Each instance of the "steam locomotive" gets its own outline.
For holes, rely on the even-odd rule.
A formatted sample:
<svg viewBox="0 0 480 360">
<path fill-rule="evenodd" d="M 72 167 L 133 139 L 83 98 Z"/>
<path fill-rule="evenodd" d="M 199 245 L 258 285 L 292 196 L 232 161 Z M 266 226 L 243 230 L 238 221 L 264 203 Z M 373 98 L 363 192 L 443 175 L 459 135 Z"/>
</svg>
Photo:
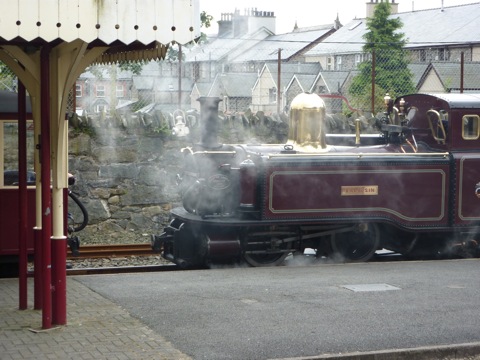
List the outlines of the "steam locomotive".
<svg viewBox="0 0 480 360">
<path fill-rule="evenodd" d="M 185 162 L 184 170 L 178 177 L 183 206 L 171 211 L 172 220 L 160 235 L 152 235 L 152 249 L 162 252 L 163 257 L 183 267 L 195 267 L 217 262 L 244 260 L 252 266 L 280 265 L 289 254 L 301 254 L 307 249 L 314 249 L 316 257 L 330 257 L 356 262 L 369 260 L 378 249 L 387 249 L 404 254 L 427 253 L 437 257 L 452 252 L 466 256 L 479 256 L 480 193 L 480 94 L 410 94 L 395 100 L 385 97 L 386 110 L 382 118 L 378 120 L 379 136 L 374 139 L 361 135 L 358 126 L 354 138 L 338 145 L 329 145 L 329 136 L 325 131 L 325 104 L 318 95 L 303 93 L 291 102 L 288 143 L 279 145 L 230 145 L 217 143 L 219 98 L 201 98 L 201 131 L 199 143 L 182 150 Z"/>
</svg>

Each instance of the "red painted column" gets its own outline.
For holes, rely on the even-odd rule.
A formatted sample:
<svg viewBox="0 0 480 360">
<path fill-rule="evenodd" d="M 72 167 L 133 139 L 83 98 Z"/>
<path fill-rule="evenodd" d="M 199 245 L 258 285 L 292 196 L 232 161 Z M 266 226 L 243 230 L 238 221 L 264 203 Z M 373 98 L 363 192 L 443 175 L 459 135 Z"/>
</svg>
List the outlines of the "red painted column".
<svg viewBox="0 0 480 360">
<path fill-rule="evenodd" d="M 43 300 L 42 307 L 42 328 L 47 329 L 51 328 L 52 322 L 52 302 L 51 279 L 51 246 L 52 220 L 50 174 L 51 170 L 50 143 L 50 49 L 48 45 L 42 47 L 40 56 L 41 64 L 40 74 L 41 82 L 40 100 L 41 104 L 41 137 L 40 150 L 41 172 L 42 214 L 42 266 L 41 270 L 42 274 L 42 296 Z"/>
<path fill-rule="evenodd" d="M 27 130 L 26 121 L 26 90 L 24 85 L 18 80 L 18 170 L 19 192 L 19 309 L 23 310 L 27 309 L 28 303 L 27 280 L 27 265 L 28 261 L 27 246 L 27 223 L 28 219 L 27 210 L 28 206 L 27 201 L 27 153 L 26 134 Z"/>
<path fill-rule="evenodd" d="M 67 243 L 67 236 L 57 236 L 61 233 L 66 234 L 65 226 L 62 226 L 62 229 L 56 229 L 54 225 L 52 240 L 52 274 L 53 296 L 52 318 L 53 324 L 60 325 L 66 325 L 67 321 L 67 314 L 66 283 L 67 279 L 66 275 Z M 60 204 L 66 204 L 68 200 L 67 189 L 65 189 L 58 191 L 54 189 L 54 196 L 53 206 Z M 66 218 L 66 205 L 63 207 L 54 207 L 54 217 L 57 216 Z"/>
<path fill-rule="evenodd" d="M 53 286 L 52 311 L 52 323 L 58 325 L 65 325 L 67 321 L 66 306 L 66 264 L 67 244 L 66 237 L 52 237 L 52 282 Z"/>
<path fill-rule="evenodd" d="M 43 256 L 42 249 L 43 251 L 42 242 L 42 229 L 35 227 L 34 230 L 34 310 L 41 310 L 43 301 L 43 293 L 42 268 L 42 262 Z"/>
</svg>

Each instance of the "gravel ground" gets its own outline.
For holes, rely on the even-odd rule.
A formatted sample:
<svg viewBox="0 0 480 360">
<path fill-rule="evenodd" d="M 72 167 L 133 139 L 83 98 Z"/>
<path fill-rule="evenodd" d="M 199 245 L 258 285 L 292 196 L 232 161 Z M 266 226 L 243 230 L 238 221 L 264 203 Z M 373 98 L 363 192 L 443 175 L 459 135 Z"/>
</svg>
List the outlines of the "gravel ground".
<svg viewBox="0 0 480 360">
<path fill-rule="evenodd" d="M 101 229 L 97 229 L 92 226 L 87 226 L 86 230 L 73 234 L 78 236 L 80 240 L 80 245 L 116 244 L 125 244 L 148 243 L 150 242 L 150 236 L 152 232 L 148 232 L 130 231 L 127 230 L 114 232 L 109 232 Z"/>
<path fill-rule="evenodd" d="M 159 254 L 157 254 L 150 256 L 140 256 L 120 257 L 91 259 L 67 260 L 67 264 L 75 269 L 86 268 L 111 267 L 141 266 L 170 264 L 172 263 L 162 258 Z"/>
</svg>

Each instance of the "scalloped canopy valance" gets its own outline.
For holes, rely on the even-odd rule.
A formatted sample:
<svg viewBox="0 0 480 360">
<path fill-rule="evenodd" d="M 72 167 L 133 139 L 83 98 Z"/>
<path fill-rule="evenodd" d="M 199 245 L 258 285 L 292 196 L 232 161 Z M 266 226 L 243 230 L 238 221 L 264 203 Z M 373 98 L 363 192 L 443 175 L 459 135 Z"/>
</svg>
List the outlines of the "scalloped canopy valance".
<svg viewBox="0 0 480 360">
<path fill-rule="evenodd" d="M 3 2 L 0 14 L 0 42 L 71 42 L 78 39 L 90 44 L 100 46 L 115 44 L 123 45 L 138 44 L 148 45 L 153 43 L 168 44 L 173 41 L 184 44 L 200 36 L 200 18 L 198 6 L 198 0 L 9 0 Z"/>
</svg>

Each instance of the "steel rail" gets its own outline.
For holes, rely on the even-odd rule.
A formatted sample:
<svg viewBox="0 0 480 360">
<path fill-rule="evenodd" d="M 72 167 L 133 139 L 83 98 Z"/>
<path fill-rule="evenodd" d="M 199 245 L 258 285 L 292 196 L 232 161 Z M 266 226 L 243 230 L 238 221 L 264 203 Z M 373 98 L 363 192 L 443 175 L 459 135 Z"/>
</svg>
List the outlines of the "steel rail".
<svg viewBox="0 0 480 360">
<path fill-rule="evenodd" d="M 96 258 L 100 258 L 134 256 L 141 256 L 154 255 L 152 248 L 150 243 L 143 243 L 141 244 L 131 244 L 89 245 L 83 245 L 79 247 L 79 256 L 74 256 L 70 250 L 67 251 L 67 258 L 71 260 L 77 259 Z"/>
</svg>

